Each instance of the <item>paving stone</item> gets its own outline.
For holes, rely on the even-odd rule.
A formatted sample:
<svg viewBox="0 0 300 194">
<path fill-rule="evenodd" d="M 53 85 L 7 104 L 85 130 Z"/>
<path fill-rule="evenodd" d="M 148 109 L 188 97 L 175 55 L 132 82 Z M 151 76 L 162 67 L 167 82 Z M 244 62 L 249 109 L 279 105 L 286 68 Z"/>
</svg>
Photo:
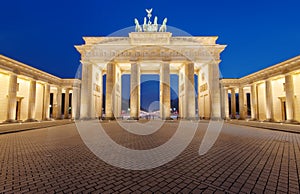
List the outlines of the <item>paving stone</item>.
<svg viewBox="0 0 300 194">
<path fill-rule="evenodd" d="M 171 193 L 224 193 L 228 192 L 237 193 L 288 193 L 299 193 L 300 155 L 300 134 L 269 130 L 225 123 L 220 135 L 214 145 L 205 155 L 199 156 L 198 152 L 208 124 L 200 122 L 194 138 L 187 148 L 177 158 L 162 166 L 148 170 L 127 170 L 111 166 L 95 156 L 86 146 L 82 140 L 74 124 L 65 123 L 62 125 L 51 123 L 51 127 L 42 123 L 35 123 L 38 129 L 0 135 L 0 193 L 71 193 Z M 117 143 L 131 149 L 144 150 L 158 147 L 170 139 L 174 134 L 180 122 L 165 123 L 163 127 L 151 135 L 139 136 L 129 133 L 121 128 L 116 121 L 102 124 L 108 135 Z M 30 127 L 25 125 L 12 125 L 8 127 L 3 125 L 0 130 L 20 130 L 20 126 Z M 288 125 L 280 125 L 281 129 Z"/>
</svg>

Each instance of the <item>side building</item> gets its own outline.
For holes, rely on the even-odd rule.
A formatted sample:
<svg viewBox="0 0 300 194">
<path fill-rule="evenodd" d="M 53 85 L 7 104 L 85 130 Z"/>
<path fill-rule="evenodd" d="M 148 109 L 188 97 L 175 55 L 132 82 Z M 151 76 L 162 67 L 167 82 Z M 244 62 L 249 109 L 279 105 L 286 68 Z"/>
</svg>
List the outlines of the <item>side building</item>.
<svg viewBox="0 0 300 194">
<path fill-rule="evenodd" d="M 259 71 L 238 79 L 224 79 L 220 80 L 222 100 L 222 118 L 233 118 L 257 120 L 262 121 L 295 123 L 300 122 L 300 55 Z"/>
<path fill-rule="evenodd" d="M 81 81 L 77 79 L 62 79 L 32 67 L 4 56 L 0 54 L 0 81 L 1 85 L 0 90 L 0 122 L 5 122 L 9 123 L 13 122 L 28 121 L 28 122 L 35 121 L 55 119 L 74 118 L 78 117 L 80 97 L 80 87 Z"/>
</svg>

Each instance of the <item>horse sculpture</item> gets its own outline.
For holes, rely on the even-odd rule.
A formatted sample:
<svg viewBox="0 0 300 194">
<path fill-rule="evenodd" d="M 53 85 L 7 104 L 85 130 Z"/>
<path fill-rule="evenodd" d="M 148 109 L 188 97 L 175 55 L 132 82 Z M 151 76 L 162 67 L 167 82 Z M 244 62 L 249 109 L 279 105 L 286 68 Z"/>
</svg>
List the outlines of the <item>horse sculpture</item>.
<svg viewBox="0 0 300 194">
<path fill-rule="evenodd" d="M 163 22 L 159 29 L 159 32 L 166 32 L 167 28 L 166 23 L 167 23 L 167 19 L 166 17 L 163 21 Z"/>
<path fill-rule="evenodd" d="M 141 27 L 139 24 L 138 20 L 136 18 L 134 19 L 136 26 L 135 27 L 135 31 L 138 32 L 142 32 L 142 28 Z"/>
</svg>

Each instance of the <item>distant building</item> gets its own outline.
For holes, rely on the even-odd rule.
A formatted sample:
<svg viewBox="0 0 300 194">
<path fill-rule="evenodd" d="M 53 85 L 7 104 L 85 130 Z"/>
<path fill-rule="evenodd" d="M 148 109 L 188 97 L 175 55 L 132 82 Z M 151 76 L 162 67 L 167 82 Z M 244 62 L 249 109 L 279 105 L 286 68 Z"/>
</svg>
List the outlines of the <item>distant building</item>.
<svg viewBox="0 0 300 194">
<path fill-rule="evenodd" d="M 238 118 L 242 119 L 246 119 L 248 118 L 254 120 L 278 122 L 286 121 L 287 122 L 300 122 L 300 56 L 298 56 L 293 58 L 259 71 L 238 79 L 222 79 L 221 82 L 222 106 L 222 118 L 237 118 L 237 112 L 239 113 Z M 231 95 L 238 93 L 239 110 L 236 110 L 236 95 Z M 228 93 L 230 93 L 231 100 L 230 101 L 231 110 L 229 110 Z"/>
<path fill-rule="evenodd" d="M 79 100 L 80 80 L 72 79 L 62 79 L 22 63 L 6 57 L 0 54 L 0 81 L 1 85 L 0 90 L 0 121 L 6 122 L 29 121 L 56 119 L 70 118 L 75 117 L 78 111 L 77 107 L 79 107 Z"/>
</svg>

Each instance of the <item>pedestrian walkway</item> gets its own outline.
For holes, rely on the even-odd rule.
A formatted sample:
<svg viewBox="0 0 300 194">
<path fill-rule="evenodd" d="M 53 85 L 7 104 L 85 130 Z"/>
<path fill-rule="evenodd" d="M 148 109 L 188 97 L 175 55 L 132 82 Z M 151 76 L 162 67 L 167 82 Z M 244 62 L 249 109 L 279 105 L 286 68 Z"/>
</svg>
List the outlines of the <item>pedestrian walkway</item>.
<svg viewBox="0 0 300 194">
<path fill-rule="evenodd" d="M 66 120 L 58 120 L 44 121 L 36 122 L 14 123 L 4 124 L 0 124 L 0 134 L 12 133 L 17 132 L 23 131 L 36 129 L 49 127 L 54 126 L 64 125 L 69 124 L 75 122 L 69 119 L 64 119 Z"/>
<path fill-rule="evenodd" d="M 231 124 L 235 124 L 239 125 L 248 126 L 259 128 L 262 128 L 266 129 L 283 131 L 287 132 L 300 133 L 300 125 L 298 124 L 279 123 L 269 122 L 253 121 L 241 120 L 233 119 L 235 120 L 231 120 L 225 121 Z"/>
<path fill-rule="evenodd" d="M 173 160 L 159 167 L 147 170 L 132 170 L 115 167 L 98 158 L 90 151 L 82 140 L 74 123 L 72 124 L 50 127 L 39 130 L 33 130 L 10 134 L 0 135 L 0 193 L 88 193 L 92 192 L 99 193 L 299 193 L 300 173 L 300 134 L 290 133 L 225 123 L 217 140 L 209 151 L 203 155 L 199 155 L 199 147 L 207 131 L 208 123 L 200 122 L 193 140 L 183 152 Z M 117 121 L 100 123 L 110 138 L 120 145 L 135 150 L 147 150 L 158 147 L 168 141 L 175 134 L 180 122 L 166 122 L 159 130 L 152 134 L 139 136 L 124 130 Z M 106 153 L 111 153 L 118 160 L 119 154 L 103 148 Z"/>
</svg>

